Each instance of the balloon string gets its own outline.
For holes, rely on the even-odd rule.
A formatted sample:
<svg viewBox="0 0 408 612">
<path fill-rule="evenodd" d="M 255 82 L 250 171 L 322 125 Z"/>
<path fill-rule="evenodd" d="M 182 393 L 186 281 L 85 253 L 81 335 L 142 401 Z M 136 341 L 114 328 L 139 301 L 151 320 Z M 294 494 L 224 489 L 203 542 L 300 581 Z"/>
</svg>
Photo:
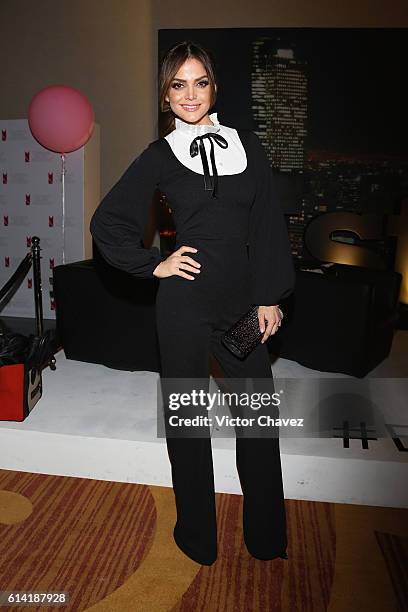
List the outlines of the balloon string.
<svg viewBox="0 0 408 612">
<path fill-rule="evenodd" d="M 62 177 L 61 175 L 62 183 L 62 264 L 65 264 L 65 175 L 66 171 L 65 162 L 65 155 L 61 153 L 62 169 Z"/>
</svg>

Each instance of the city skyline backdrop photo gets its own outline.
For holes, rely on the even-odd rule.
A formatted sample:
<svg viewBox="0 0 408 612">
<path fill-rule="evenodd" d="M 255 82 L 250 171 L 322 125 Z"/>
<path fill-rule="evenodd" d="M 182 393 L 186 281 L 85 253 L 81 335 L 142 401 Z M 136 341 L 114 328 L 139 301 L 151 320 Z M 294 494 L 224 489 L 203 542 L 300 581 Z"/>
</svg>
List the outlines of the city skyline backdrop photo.
<svg viewBox="0 0 408 612">
<path fill-rule="evenodd" d="M 408 180 L 407 125 L 403 81 L 408 53 L 406 43 L 407 29 L 329 28 L 243 28 L 215 29 L 160 30 L 158 42 L 160 59 L 170 46 L 185 39 L 197 42 L 210 50 L 215 60 L 218 83 L 217 101 L 214 108 L 222 124 L 254 130 L 262 140 L 275 176 L 280 199 L 287 220 L 294 258 L 307 258 L 302 238 L 306 225 L 318 214 L 337 211 L 386 215 L 398 212 L 402 198 L 407 196 Z"/>
</svg>

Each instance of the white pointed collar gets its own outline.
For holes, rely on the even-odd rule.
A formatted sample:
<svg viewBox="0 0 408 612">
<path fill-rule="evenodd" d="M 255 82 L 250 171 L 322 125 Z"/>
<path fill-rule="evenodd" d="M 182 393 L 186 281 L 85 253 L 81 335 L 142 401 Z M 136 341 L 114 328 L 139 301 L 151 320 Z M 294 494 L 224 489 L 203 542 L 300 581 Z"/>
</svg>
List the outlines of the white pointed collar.
<svg viewBox="0 0 408 612">
<path fill-rule="evenodd" d="M 220 126 L 216 112 L 209 115 L 209 119 L 212 121 L 213 125 L 195 124 L 189 123 L 183 120 L 176 116 L 175 119 L 175 130 L 177 130 L 177 133 L 182 133 L 187 135 L 188 137 L 195 138 L 196 136 L 211 132 L 216 132 L 220 131 Z"/>
</svg>

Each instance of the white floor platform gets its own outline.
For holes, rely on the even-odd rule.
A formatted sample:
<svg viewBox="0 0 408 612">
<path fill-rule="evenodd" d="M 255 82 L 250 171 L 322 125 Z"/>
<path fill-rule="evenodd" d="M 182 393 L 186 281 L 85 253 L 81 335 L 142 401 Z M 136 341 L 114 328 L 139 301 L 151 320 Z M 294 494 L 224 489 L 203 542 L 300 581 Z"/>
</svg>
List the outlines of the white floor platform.
<svg viewBox="0 0 408 612">
<path fill-rule="evenodd" d="M 56 356 L 57 370 L 52 372 L 48 367 L 43 373 L 43 396 L 24 423 L 0 421 L 0 468 L 41 473 L 167 486 L 172 487 L 171 475 L 165 439 L 156 436 L 156 411 L 158 374 L 150 372 L 124 372 L 99 365 L 67 360 L 61 350 Z M 342 438 L 281 437 L 282 466 L 286 498 L 399 507 L 408 508 L 408 452 L 398 448 L 391 436 L 370 440 L 365 450 L 360 439 L 351 439 L 349 448 L 344 448 Z M 393 424 L 401 445 L 408 450 L 408 362 L 408 331 L 398 331 L 395 335 L 392 354 L 366 378 L 386 423 Z M 216 438 L 212 439 L 216 491 L 242 494 L 235 465 L 235 438 Z M 352 378 L 341 375 L 314 371 L 288 360 L 278 359 L 271 365 L 275 379 L 296 379 L 301 384 L 311 378 Z"/>
</svg>

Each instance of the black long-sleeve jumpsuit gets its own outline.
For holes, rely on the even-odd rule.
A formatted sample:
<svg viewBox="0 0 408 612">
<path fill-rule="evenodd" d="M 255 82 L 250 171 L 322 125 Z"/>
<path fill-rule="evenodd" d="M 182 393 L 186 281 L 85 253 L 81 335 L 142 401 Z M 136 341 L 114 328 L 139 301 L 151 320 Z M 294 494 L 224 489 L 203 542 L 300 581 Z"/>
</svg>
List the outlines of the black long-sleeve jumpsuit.
<svg viewBox="0 0 408 612">
<path fill-rule="evenodd" d="M 273 176 L 265 151 L 257 135 L 249 130 L 237 130 L 247 156 L 247 165 L 243 173 L 218 176 L 218 197 L 212 197 L 212 192 L 203 188 L 203 176 L 187 168 L 176 156 L 165 137 L 154 141 L 134 160 L 120 179 L 102 201 L 92 217 L 90 229 L 99 250 L 109 263 L 138 277 L 149 278 L 163 258 L 156 247 L 144 248 L 142 238 L 153 193 L 156 187 L 166 195 L 174 213 L 176 229 L 176 248 L 185 245 L 197 248 L 198 252 L 184 253 L 201 263 L 201 273 L 187 272 L 196 278 L 192 281 L 176 275 L 160 279 L 156 302 L 156 318 L 163 379 L 209 378 L 209 352 L 217 359 L 226 377 L 239 378 L 269 379 L 273 390 L 273 379 L 266 344 L 259 344 L 243 362 L 230 353 L 221 342 L 221 335 L 253 305 L 276 305 L 294 289 L 295 275 L 284 216 L 274 191 Z M 177 521 L 173 533 L 176 543 L 189 557 L 202 564 L 209 565 L 217 559 L 217 534 L 211 437 L 176 437 L 166 436 L 177 512 Z M 250 553 L 258 559 L 272 559 L 284 552 L 287 545 L 286 524 L 278 437 L 256 438 L 236 437 L 236 465 L 244 497 L 243 514 L 244 541 Z"/>
</svg>

